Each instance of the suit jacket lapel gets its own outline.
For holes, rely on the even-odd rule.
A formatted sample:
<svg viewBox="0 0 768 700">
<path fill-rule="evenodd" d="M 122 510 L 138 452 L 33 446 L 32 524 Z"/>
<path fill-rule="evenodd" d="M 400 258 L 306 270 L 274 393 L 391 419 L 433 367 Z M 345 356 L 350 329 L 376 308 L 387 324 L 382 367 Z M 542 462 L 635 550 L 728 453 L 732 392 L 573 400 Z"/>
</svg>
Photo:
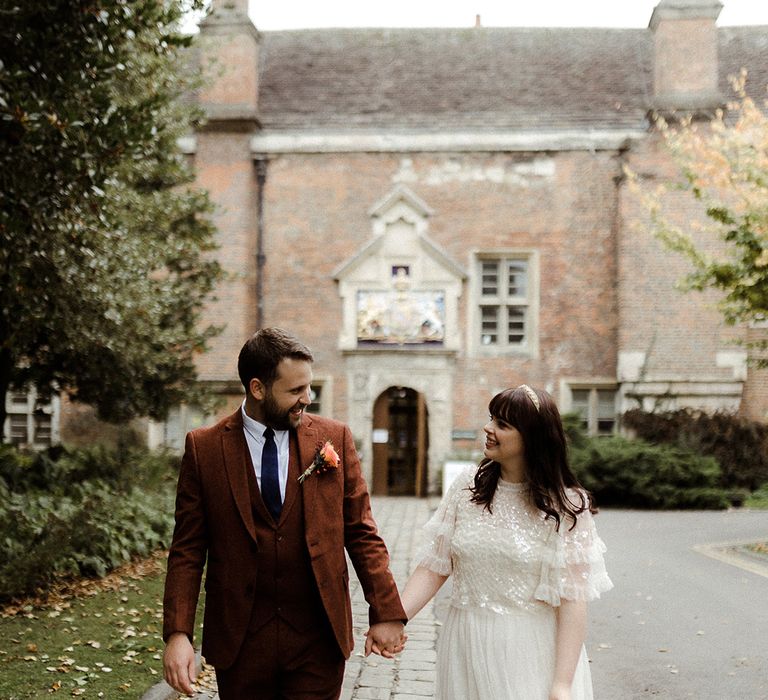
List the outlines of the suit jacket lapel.
<svg viewBox="0 0 768 700">
<path fill-rule="evenodd" d="M 299 466 L 299 473 L 296 478 L 309 466 L 314 458 L 318 443 L 317 431 L 312 425 L 312 419 L 305 414 L 302 424 L 296 431 L 297 435 Z M 317 475 L 310 475 L 298 486 L 300 490 L 303 501 L 305 524 L 311 522 L 317 488 Z"/>
<path fill-rule="evenodd" d="M 236 411 L 225 424 L 222 440 L 225 471 L 237 508 L 250 535 L 255 541 L 257 538 L 248 483 L 248 469 L 253 470 L 249 451 L 243 430 L 241 408 Z"/>
</svg>

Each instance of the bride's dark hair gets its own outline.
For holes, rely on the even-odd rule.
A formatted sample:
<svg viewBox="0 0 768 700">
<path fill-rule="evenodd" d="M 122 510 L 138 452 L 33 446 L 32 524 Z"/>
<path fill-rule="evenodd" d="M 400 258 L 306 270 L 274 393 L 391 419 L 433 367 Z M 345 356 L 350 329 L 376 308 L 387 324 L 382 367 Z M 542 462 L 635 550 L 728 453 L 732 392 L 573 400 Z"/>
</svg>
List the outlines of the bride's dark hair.
<svg viewBox="0 0 768 700">
<path fill-rule="evenodd" d="M 512 389 L 506 389 L 492 398 L 489 404 L 489 415 L 516 428 L 523 438 L 526 467 L 525 478 L 532 503 L 550 519 L 554 519 L 558 531 L 563 517 L 572 519 L 571 529 L 575 526 L 577 515 L 586 510 L 594 511 L 591 497 L 580 485 L 568 463 L 566 440 L 560 415 L 554 400 L 547 392 L 522 386 Z M 500 464 L 486 457 L 480 463 L 474 478 L 474 484 L 470 488 L 472 502 L 482 504 L 490 512 L 500 476 Z M 579 502 L 575 503 L 569 497 L 566 489 L 574 489 Z M 538 407 L 529 394 L 531 390 L 538 399 Z"/>
</svg>

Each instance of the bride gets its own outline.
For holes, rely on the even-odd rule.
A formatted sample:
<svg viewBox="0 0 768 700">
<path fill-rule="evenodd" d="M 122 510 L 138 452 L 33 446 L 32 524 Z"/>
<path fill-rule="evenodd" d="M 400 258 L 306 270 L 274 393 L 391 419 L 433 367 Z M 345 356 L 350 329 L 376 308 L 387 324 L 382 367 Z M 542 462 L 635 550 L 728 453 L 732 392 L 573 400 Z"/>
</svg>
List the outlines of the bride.
<svg viewBox="0 0 768 700">
<path fill-rule="evenodd" d="M 579 485 L 568 464 L 565 439 L 559 412 L 550 395 L 524 385 L 498 393 L 490 402 L 483 461 L 467 470 L 452 483 L 436 512 L 425 528 L 430 541 L 401 596 L 408 619 L 417 614 L 453 574 L 451 605 L 438 642 L 436 697 L 442 700 L 592 700 L 592 683 L 584 644 L 588 602 L 613 587 L 602 560 L 605 548 L 595 529 L 590 497 Z"/>
</svg>

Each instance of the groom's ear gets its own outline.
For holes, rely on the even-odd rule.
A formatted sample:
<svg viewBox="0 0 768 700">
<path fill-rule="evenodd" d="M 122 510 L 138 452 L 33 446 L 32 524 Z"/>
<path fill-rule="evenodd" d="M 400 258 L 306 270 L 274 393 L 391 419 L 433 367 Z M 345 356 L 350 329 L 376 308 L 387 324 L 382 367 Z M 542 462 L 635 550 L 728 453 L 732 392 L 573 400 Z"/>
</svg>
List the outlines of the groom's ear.
<svg viewBox="0 0 768 700">
<path fill-rule="evenodd" d="M 266 393 L 266 387 L 260 379 L 256 378 L 252 378 L 249 383 L 249 388 L 251 396 L 256 399 L 260 401 L 264 400 Z"/>
</svg>

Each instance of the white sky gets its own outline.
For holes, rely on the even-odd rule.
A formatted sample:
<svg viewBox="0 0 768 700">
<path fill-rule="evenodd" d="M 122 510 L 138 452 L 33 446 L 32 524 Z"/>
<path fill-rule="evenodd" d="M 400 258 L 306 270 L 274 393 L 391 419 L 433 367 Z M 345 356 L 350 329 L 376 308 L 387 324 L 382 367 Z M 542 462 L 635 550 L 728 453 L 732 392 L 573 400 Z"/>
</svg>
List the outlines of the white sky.
<svg viewBox="0 0 768 700">
<path fill-rule="evenodd" d="M 273 1 L 251 0 L 249 15 L 258 29 L 268 30 L 331 27 L 474 27 L 476 14 L 480 14 L 482 26 L 562 26 L 647 27 L 656 0 L 293 0 Z M 722 0 L 723 8 L 718 20 L 718 26 L 760 24 L 768 25 L 768 0 Z"/>
</svg>

